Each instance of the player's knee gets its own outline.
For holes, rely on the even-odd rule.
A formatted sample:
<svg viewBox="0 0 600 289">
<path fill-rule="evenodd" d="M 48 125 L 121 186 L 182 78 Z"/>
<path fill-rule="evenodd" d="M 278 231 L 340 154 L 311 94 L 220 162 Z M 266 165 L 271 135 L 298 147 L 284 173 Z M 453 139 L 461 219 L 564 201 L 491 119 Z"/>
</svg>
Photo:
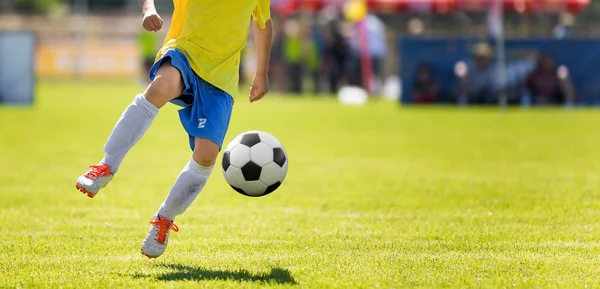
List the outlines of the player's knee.
<svg viewBox="0 0 600 289">
<path fill-rule="evenodd" d="M 214 164 L 216 160 L 217 156 L 219 152 L 219 146 L 214 142 L 207 139 L 195 138 L 195 145 L 193 155 L 194 160 L 199 164 L 203 166 L 210 166 Z"/>
<path fill-rule="evenodd" d="M 174 67 L 170 65 L 163 65 L 158 71 L 156 76 L 144 94 L 147 99 L 153 104 L 159 108 L 163 106 L 169 101 L 181 95 L 183 89 L 183 85 L 180 72 Z"/>
<path fill-rule="evenodd" d="M 203 166 L 210 166 L 214 164 L 216 160 L 217 154 L 213 154 L 211 153 L 194 150 L 194 160 L 199 164 Z"/>
</svg>

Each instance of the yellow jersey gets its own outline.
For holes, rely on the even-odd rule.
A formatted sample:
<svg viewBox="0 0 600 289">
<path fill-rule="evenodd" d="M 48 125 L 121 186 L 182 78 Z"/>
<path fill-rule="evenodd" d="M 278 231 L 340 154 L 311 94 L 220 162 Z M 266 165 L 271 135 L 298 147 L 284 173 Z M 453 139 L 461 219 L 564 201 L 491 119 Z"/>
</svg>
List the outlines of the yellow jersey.
<svg viewBox="0 0 600 289">
<path fill-rule="evenodd" d="M 251 16 L 263 29 L 270 18 L 270 0 L 173 0 L 175 8 L 171 22 L 171 26 L 167 34 L 164 45 L 157 55 L 157 60 L 170 49 L 176 48 L 186 56 L 193 70 L 199 77 L 233 96 L 238 92 L 240 53 L 247 41 Z"/>
</svg>

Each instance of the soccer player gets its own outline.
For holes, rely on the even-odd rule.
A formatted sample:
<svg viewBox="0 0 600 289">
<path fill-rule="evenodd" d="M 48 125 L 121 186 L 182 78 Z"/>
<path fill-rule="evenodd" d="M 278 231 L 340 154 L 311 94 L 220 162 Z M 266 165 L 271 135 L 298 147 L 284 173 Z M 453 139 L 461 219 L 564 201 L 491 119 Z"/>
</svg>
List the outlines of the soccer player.
<svg viewBox="0 0 600 289">
<path fill-rule="evenodd" d="M 238 88 L 240 52 L 246 43 L 250 25 L 253 27 L 257 57 L 257 70 L 250 88 L 249 101 L 254 102 L 261 99 L 268 92 L 268 81 L 267 77 L 272 36 L 272 24 L 270 18 L 270 0 L 174 0 L 174 10 L 171 27 L 149 75 L 151 82 L 143 93 L 137 95 L 118 120 L 104 147 L 104 157 L 98 165 L 93 165 L 90 170 L 77 179 L 76 187 L 92 198 L 112 180 L 126 154 L 140 139 L 149 127 L 161 108 L 169 102 L 183 107 L 179 112 L 181 122 L 189 137 L 189 143 L 193 152 L 192 157 L 182 170 L 151 222 L 149 233 L 142 243 L 141 253 L 151 258 L 159 257 L 166 248 L 170 229 L 177 232 L 178 228 L 173 222 L 174 218 L 183 213 L 191 204 L 205 185 L 220 150 L 229 124 L 234 98 Z M 153 0 L 139 0 L 143 15 L 143 27 L 147 30 L 157 32 L 163 27 L 163 21 L 156 11 Z"/>
</svg>

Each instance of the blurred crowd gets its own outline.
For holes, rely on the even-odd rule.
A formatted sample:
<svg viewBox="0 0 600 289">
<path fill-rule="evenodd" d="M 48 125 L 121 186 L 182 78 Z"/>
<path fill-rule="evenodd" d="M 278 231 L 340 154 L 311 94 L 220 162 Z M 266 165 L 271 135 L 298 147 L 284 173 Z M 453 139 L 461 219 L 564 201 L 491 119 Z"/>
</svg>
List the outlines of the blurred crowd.
<svg viewBox="0 0 600 289">
<path fill-rule="evenodd" d="M 376 16 L 371 14 L 367 15 L 363 22 L 364 26 L 346 21 L 339 10 L 331 10 L 320 13 L 299 14 L 291 17 L 274 17 L 276 25 L 271 58 L 270 78 L 273 90 L 295 94 L 309 93 L 314 94 L 336 94 L 340 87 L 345 84 L 364 87 L 368 85 L 376 92 L 380 88 L 383 77 L 383 64 L 388 51 L 386 40 L 386 29 L 384 23 Z M 370 82 L 365 82 L 363 67 L 369 65 L 368 69 L 372 76 Z M 251 63 L 251 54 L 245 53 L 243 64 Z M 361 45 L 366 54 L 361 57 Z M 248 77 L 249 73 L 240 73 Z"/>
<path fill-rule="evenodd" d="M 473 104 L 481 105 L 498 103 L 503 101 L 509 104 L 534 105 L 573 105 L 577 100 L 568 67 L 557 64 L 552 55 L 532 50 L 507 52 L 504 69 L 498 70 L 498 53 L 490 43 L 482 42 L 472 46 L 469 58 L 457 61 L 454 66 L 452 84 L 440 82 L 439 70 L 432 68 L 440 63 L 427 63 L 427 56 L 415 70 L 409 72 L 414 78 L 399 79 L 400 67 L 393 67 L 399 50 L 391 46 L 397 39 L 388 35 L 407 35 L 414 38 L 422 38 L 425 24 L 417 17 L 406 22 L 406 33 L 401 34 L 392 26 L 387 29 L 383 20 L 375 14 L 368 13 L 361 23 L 348 21 L 341 9 L 325 9 L 316 13 L 298 13 L 288 16 L 274 13 L 275 31 L 272 48 L 270 74 L 271 90 L 294 95 L 336 95 L 344 85 L 364 88 L 371 95 L 382 94 L 386 77 L 405 82 L 404 89 L 410 89 L 415 103 L 446 103 L 450 101 L 460 105 Z M 240 71 L 240 84 L 246 86 L 254 74 L 255 56 L 251 36 L 248 44 L 243 50 Z M 157 41 L 151 33 L 141 33 L 139 38 L 144 62 L 148 68 L 153 62 L 156 49 L 151 46 Z M 551 34 L 557 39 L 570 38 L 572 19 L 563 18 Z M 387 76 L 384 66 L 391 67 L 392 74 Z"/>
<path fill-rule="evenodd" d="M 488 104 L 496 104 L 503 100 L 506 104 L 535 105 L 573 105 L 576 99 L 568 68 L 564 66 L 558 66 L 551 55 L 539 53 L 535 51 L 520 51 L 507 55 L 506 64 L 503 71 L 504 77 L 499 76 L 500 71 L 494 61 L 492 49 L 488 43 L 479 43 L 473 47 L 471 59 L 458 61 L 454 68 L 457 90 L 453 93 L 455 102 L 462 105 L 471 104 L 483 105 Z M 436 78 L 430 67 L 426 64 L 422 64 L 418 69 L 413 86 L 414 99 L 416 103 L 432 103 L 438 101 L 440 96 L 440 85 L 436 82 Z"/>
</svg>

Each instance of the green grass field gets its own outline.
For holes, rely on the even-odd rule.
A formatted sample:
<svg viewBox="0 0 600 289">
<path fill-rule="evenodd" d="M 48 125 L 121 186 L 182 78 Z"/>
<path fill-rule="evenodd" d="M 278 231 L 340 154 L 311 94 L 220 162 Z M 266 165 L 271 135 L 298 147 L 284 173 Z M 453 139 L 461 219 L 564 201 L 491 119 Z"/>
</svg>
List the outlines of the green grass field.
<svg viewBox="0 0 600 289">
<path fill-rule="evenodd" d="M 138 252 L 151 218 L 190 155 L 187 138 L 179 124 L 175 106 L 166 106 L 142 141 L 129 154 L 113 182 L 92 200 L 74 189 L 75 179 L 102 156 L 102 147 L 117 118 L 139 89 L 130 84 L 41 82 L 35 107 L 0 107 L 0 279 L 0 287 L 125 288 L 167 288 L 186 287 L 227 288 L 286 287 L 317 288 L 367 288 L 438 287 L 503 288 L 507 287 L 600 288 L 600 114 L 593 110 L 518 110 L 435 108 L 399 108 L 395 103 L 375 102 L 363 107 L 342 107 L 332 100 L 316 98 L 284 98 L 273 96 L 251 106 L 240 96 L 226 142 L 245 130 L 258 129 L 272 133 L 285 144 L 290 160 L 288 178 L 277 192 L 263 198 L 245 198 L 228 187 L 219 168 L 215 171 L 208 185 L 188 211 L 176 220 L 181 230 L 171 236 L 169 248 L 161 258 L 149 260 Z"/>
</svg>

